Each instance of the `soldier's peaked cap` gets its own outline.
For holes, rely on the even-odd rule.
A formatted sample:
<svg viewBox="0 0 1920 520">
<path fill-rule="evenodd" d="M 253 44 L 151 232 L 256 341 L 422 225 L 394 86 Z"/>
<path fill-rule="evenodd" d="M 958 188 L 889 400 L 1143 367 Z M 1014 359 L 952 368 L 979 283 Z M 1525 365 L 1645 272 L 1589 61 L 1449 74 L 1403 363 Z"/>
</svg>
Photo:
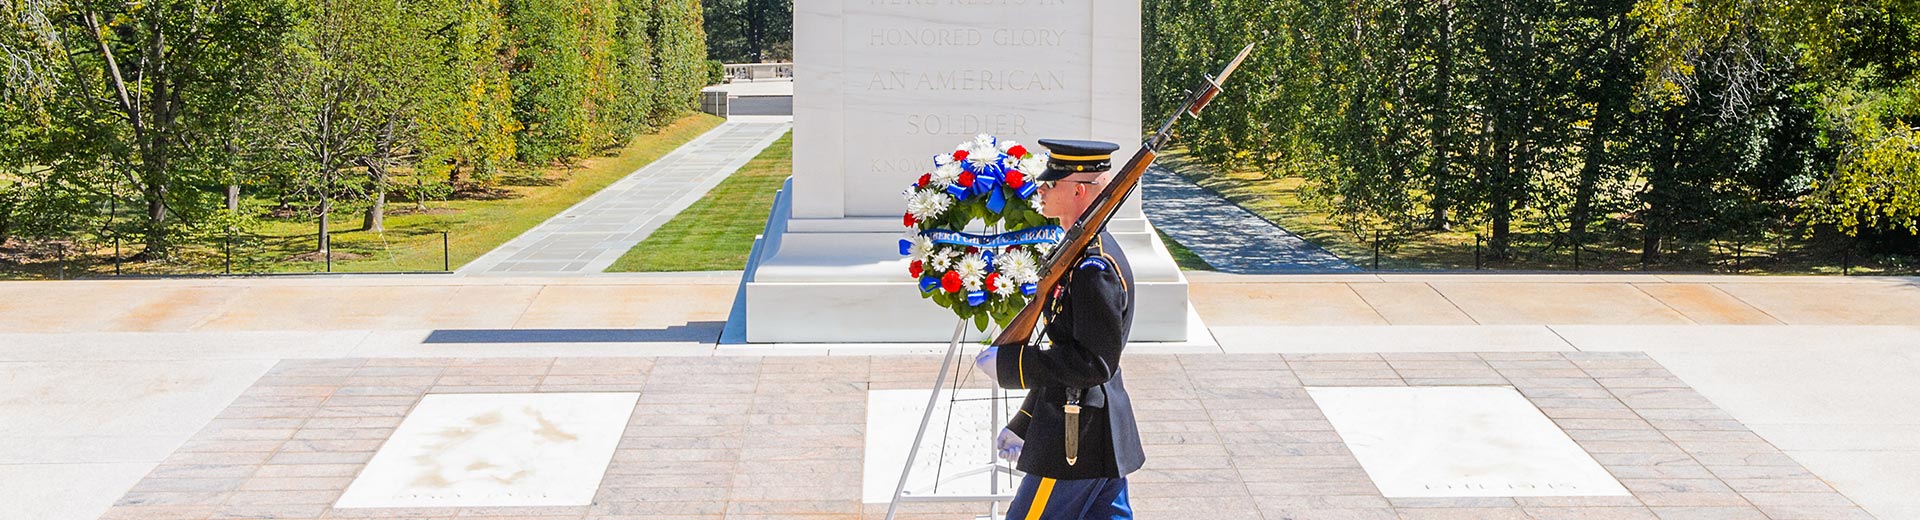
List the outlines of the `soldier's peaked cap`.
<svg viewBox="0 0 1920 520">
<path fill-rule="evenodd" d="M 1105 172 L 1111 168 L 1111 156 L 1120 146 L 1112 142 L 1082 140 L 1041 139 L 1037 142 L 1049 150 L 1050 155 L 1046 168 L 1035 180 L 1044 181 L 1057 180 L 1077 173 L 1088 172 Z"/>
</svg>

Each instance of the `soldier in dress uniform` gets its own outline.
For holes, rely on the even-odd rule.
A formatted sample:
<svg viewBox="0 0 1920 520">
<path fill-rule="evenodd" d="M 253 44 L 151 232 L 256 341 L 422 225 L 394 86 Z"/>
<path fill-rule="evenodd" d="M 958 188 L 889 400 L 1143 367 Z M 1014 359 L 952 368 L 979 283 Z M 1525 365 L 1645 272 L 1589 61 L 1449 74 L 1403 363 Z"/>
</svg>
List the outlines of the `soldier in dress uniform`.
<svg viewBox="0 0 1920 520">
<path fill-rule="evenodd" d="M 1011 520 L 1132 519 L 1125 477 L 1142 466 L 1144 457 L 1135 420 L 1121 376 L 1120 360 L 1130 329 L 1134 307 L 1133 276 L 1125 256 L 1104 230 L 1079 257 L 1044 313 L 1050 348 L 1032 348 L 1020 345 L 987 348 L 976 359 L 976 366 L 1006 388 L 1030 391 L 1020 409 L 999 436 L 999 452 L 1026 474 L 1006 517 Z M 1079 219 L 1110 179 L 1111 155 L 1119 146 L 1105 141 L 1039 140 L 1051 152 L 1046 170 L 1034 178 L 1041 183 L 1043 213 L 1068 225 Z M 1076 422 L 1078 447 L 1068 446 L 1066 430 Z"/>
</svg>

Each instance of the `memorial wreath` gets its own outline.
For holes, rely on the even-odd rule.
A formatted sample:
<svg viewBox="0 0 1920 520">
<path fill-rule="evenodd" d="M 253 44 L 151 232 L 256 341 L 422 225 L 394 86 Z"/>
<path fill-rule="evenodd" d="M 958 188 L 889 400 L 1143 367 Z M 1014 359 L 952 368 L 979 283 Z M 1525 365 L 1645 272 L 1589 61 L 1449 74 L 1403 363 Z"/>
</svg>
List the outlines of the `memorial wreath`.
<svg viewBox="0 0 1920 520">
<path fill-rule="evenodd" d="M 1043 258 L 1064 235 L 1064 230 L 1042 214 L 1037 182 L 1030 180 L 1045 168 L 1047 157 L 1028 151 L 1024 146 L 983 134 L 933 158 L 933 167 L 904 192 L 907 209 L 902 219 L 908 233 L 900 240 L 900 254 L 910 258 L 908 273 L 918 280 L 922 296 L 950 310 L 983 332 L 990 323 L 1004 324 L 1025 306 L 1036 289 Z M 986 233 L 962 232 L 978 224 Z"/>
</svg>

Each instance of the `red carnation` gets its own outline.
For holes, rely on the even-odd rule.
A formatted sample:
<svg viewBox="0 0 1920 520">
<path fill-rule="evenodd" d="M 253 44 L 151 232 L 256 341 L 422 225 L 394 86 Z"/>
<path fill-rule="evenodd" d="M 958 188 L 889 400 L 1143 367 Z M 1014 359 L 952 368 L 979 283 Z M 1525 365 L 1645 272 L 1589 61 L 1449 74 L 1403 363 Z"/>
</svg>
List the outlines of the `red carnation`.
<svg viewBox="0 0 1920 520">
<path fill-rule="evenodd" d="M 903 213 L 903 225 L 906 227 L 913 227 L 917 225 L 917 219 L 910 213 Z"/>
<path fill-rule="evenodd" d="M 1005 182 L 1008 187 L 1014 189 L 1020 189 L 1024 184 L 1024 174 L 1017 170 L 1009 170 L 1005 176 Z"/>
<path fill-rule="evenodd" d="M 974 246 L 968 246 L 965 250 L 966 253 L 971 254 L 978 252 L 978 248 Z"/>
<path fill-rule="evenodd" d="M 961 279 L 957 272 L 949 271 L 941 278 L 941 285 L 944 290 L 950 293 L 957 293 L 961 288 Z"/>
<path fill-rule="evenodd" d="M 969 156 L 969 152 L 965 150 L 957 150 L 952 154 L 953 160 L 958 161 L 964 161 Z"/>
<path fill-rule="evenodd" d="M 929 184 L 931 180 L 930 173 L 926 173 L 921 176 L 918 181 L 917 186 L 923 188 Z"/>
<path fill-rule="evenodd" d="M 997 291 L 997 281 L 1000 276 L 999 272 L 994 272 L 987 275 L 984 280 L 984 287 L 986 291 L 991 292 Z"/>
<path fill-rule="evenodd" d="M 964 172 L 959 176 L 958 181 L 959 185 L 966 187 L 972 187 L 976 178 L 974 174 L 970 172 Z"/>
<path fill-rule="evenodd" d="M 909 272 L 913 278 L 919 279 L 924 272 L 923 262 L 919 260 L 913 260 L 909 267 Z"/>
<path fill-rule="evenodd" d="M 1027 152 L 1023 145 L 1015 145 L 1007 150 L 1008 155 L 1015 158 L 1023 158 L 1026 156 Z"/>
</svg>

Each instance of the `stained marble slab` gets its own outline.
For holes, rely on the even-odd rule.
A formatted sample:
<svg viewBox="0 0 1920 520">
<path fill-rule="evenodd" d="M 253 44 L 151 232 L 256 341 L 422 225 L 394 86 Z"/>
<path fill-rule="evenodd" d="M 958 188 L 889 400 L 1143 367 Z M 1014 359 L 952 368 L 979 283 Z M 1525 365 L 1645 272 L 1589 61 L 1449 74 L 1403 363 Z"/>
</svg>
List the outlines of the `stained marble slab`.
<svg viewBox="0 0 1920 520">
<path fill-rule="evenodd" d="M 520 394 L 428 394 L 405 419 L 335 504 L 336 508 L 532 506 L 569 506 L 590 504 L 637 401 L 637 393 L 528 393 Z"/>
<path fill-rule="evenodd" d="M 1628 496 L 1629 492 L 1549 418 L 1512 387 L 1466 386 L 1462 387 L 1311 387 L 1307 390 L 1382 493 L 1392 498 L 1495 497 Z"/>
</svg>

